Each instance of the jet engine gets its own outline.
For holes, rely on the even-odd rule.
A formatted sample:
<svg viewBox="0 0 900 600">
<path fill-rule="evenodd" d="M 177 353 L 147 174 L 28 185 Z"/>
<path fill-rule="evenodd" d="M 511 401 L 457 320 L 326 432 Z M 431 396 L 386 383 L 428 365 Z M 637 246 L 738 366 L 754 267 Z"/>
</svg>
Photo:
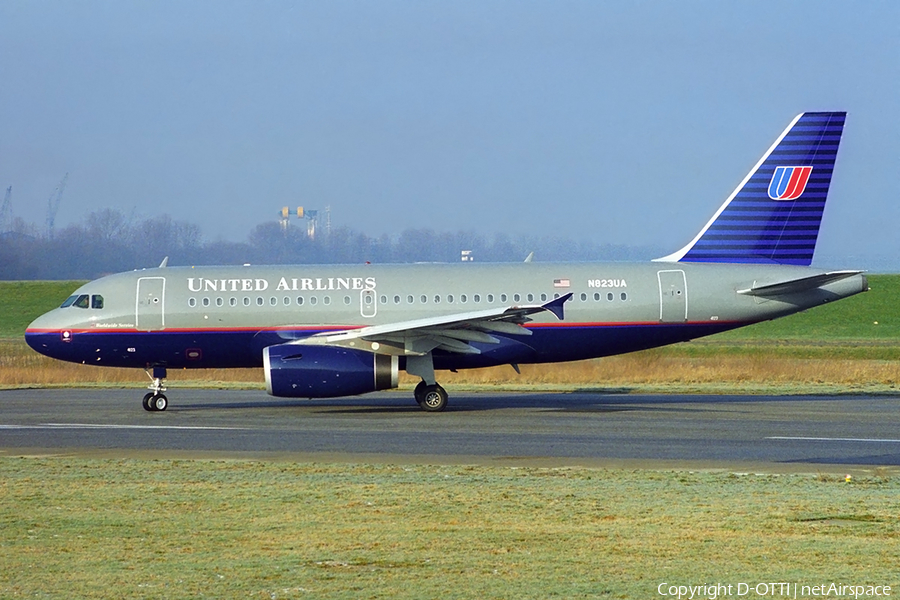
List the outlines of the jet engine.
<svg viewBox="0 0 900 600">
<path fill-rule="evenodd" d="M 357 350 L 286 343 L 267 347 L 263 350 L 264 366 L 267 390 L 270 395 L 281 397 L 323 398 L 356 395 L 379 390 L 395 388 L 398 384 L 398 358 L 394 356 L 380 355 Z"/>
</svg>

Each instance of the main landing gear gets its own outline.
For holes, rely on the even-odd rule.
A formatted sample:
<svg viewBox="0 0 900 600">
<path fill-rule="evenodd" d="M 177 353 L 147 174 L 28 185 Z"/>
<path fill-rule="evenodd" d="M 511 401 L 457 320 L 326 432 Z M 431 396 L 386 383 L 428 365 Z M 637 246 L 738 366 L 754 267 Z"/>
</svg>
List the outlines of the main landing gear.
<svg viewBox="0 0 900 600">
<path fill-rule="evenodd" d="M 437 383 L 430 385 L 423 380 L 415 388 L 414 393 L 416 401 L 423 410 L 430 412 L 439 412 L 445 410 L 448 400 L 448 395 L 445 389 Z"/>
<path fill-rule="evenodd" d="M 406 370 L 410 375 L 419 376 L 423 380 L 415 387 L 414 394 L 416 401 L 423 410 L 430 412 L 441 412 L 447 407 L 448 395 L 445 389 L 438 384 L 435 379 L 432 354 L 429 352 L 423 355 L 407 357 Z"/>
<path fill-rule="evenodd" d="M 150 369 L 144 369 L 152 383 L 148 387 L 149 391 L 143 398 L 142 404 L 145 411 L 156 412 L 165 411 L 168 405 L 168 399 L 162 392 L 166 391 L 164 380 L 167 374 L 165 367 L 152 367 L 152 376 Z"/>
</svg>

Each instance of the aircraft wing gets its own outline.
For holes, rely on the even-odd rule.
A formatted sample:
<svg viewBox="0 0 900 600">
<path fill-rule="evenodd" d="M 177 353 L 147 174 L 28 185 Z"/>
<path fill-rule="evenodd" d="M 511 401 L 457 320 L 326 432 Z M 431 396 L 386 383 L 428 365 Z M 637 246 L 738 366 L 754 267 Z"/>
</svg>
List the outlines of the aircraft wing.
<svg viewBox="0 0 900 600">
<path fill-rule="evenodd" d="M 465 354 L 480 354 L 480 350 L 470 344 L 473 342 L 496 344 L 500 342 L 492 333 L 511 335 L 531 335 L 532 331 L 522 326 L 533 319 L 528 316 L 548 311 L 563 320 L 563 304 L 573 296 L 569 293 L 542 305 L 532 305 L 505 307 L 439 316 L 318 334 L 291 342 L 300 345 L 322 345 L 349 348 L 390 355 L 423 355 L 436 349 Z"/>
</svg>

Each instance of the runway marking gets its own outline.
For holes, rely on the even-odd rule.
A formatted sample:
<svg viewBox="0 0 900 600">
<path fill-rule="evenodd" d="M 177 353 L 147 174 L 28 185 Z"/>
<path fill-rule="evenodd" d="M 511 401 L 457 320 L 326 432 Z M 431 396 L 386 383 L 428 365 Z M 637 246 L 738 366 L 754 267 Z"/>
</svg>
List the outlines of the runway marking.
<svg viewBox="0 0 900 600">
<path fill-rule="evenodd" d="M 23 429 L 135 429 L 158 430 L 212 430 L 216 431 L 227 430 L 247 430 L 247 428 L 237 427 L 211 426 L 178 426 L 156 425 L 130 425 L 108 424 L 64 423 L 43 423 L 45 424 L 27 425 L 16 425 L 0 424 L 0 429 L 10 430 Z"/>
<path fill-rule="evenodd" d="M 819 437 L 782 436 L 771 436 L 764 439 L 773 440 L 804 441 L 828 441 L 851 442 L 884 443 L 900 443 L 900 439 L 859 438 Z"/>
</svg>

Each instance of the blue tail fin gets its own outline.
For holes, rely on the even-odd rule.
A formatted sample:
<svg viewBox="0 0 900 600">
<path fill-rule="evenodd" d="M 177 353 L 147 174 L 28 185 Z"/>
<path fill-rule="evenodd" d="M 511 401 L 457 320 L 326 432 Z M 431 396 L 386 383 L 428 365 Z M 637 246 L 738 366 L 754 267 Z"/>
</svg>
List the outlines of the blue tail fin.
<svg viewBox="0 0 900 600">
<path fill-rule="evenodd" d="M 766 263 L 810 266 L 846 116 L 845 112 L 802 113 L 797 116 L 696 237 L 680 251 L 656 260 L 673 262 Z"/>
</svg>

